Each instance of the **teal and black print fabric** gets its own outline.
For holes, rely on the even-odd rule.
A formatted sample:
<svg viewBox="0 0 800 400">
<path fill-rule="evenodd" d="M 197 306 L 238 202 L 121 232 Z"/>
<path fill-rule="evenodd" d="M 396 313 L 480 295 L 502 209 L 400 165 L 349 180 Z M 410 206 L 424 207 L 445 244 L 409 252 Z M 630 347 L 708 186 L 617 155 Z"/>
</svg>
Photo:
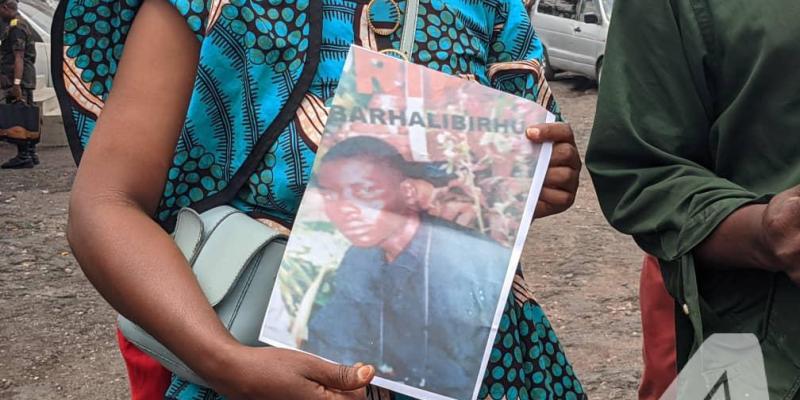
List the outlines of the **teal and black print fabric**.
<svg viewBox="0 0 800 400">
<path fill-rule="evenodd" d="M 178 209 L 189 206 L 201 212 L 220 204 L 232 205 L 281 230 L 289 231 L 308 180 L 331 100 L 351 43 L 378 51 L 399 46 L 406 1 L 376 0 L 371 8 L 368 0 L 169 0 L 202 44 L 194 89 L 156 217 L 165 229 L 171 229 Z M 411 61 L 539 102 L 560 117 L 540 64 L 543 49 L 532 28 L 522 0 L 421 0 Z M 54 77 L 73 154 L 78 162 L 111 89 L 127 35 L 142 0 L 62 0 L 54 19 L 53 62 L 61 73 Z M 527 290 L 519 274 L 509 298 L 480 393 L 481 399 L 581 399 L 586 397 L 544 313 Z M 166 399 L 213 399 L 221 396 L 175 377 Z M 370 397 L 376 399 L 401 399 L 405 397 L 370 387 Z M 371 21 L 376 28 L 400 26 L 394 33 L 383 37 L 370 28 Z"/>
</svg>

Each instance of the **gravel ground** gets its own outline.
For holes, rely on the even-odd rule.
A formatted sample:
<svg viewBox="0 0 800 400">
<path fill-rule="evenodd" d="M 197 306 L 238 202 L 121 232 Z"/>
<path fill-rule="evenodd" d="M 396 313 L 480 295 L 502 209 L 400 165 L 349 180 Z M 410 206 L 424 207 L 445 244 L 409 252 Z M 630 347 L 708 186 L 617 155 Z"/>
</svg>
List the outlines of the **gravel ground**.
<svg viewBox="0 0 800 400">
<path fill-rule="evenodd" d="M 70 252 L 64 236 L 68 198 L 75 170 L 69 151 L 65 148 L 40 149 L 42 164 L 34 170 L 0 171 L 0 399 L 71 399 L 101 400 L 129 398 L 123 366 L 115 345 L 113 311 L 86 281 Z M 530 286 L 550 317 L 591 399 L 634 399 L 641 366 L 640 358 L 641 338 L 637 295 L 638 271 L 642 254 L 630 239 L 613 231 L 602 217 L 590 179 L 584 170 L 581 179 L 582 185 L 575 206 L 566 213 L 535 222 L 530 232 L 523 259 Z M 580 149 L 584 153 L 591 128 L 596 100 L 596 90 L 590 82 L 579 78 L 567 78 L 553 83 L 553 89 L 575 131 Z M 0 156 L 3 160 L 12 156 L 14 148 L 0 143 Z"/>
</svg>

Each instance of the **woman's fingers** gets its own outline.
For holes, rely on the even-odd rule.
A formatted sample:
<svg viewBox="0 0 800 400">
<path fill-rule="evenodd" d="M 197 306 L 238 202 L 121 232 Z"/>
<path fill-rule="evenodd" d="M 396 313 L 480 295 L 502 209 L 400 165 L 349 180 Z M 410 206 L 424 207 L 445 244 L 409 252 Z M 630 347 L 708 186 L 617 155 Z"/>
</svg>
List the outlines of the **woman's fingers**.
<svg viewBox="0 0 800 400">
<path fill-rule="evenodd" d="M 576 192 L 579 185 L 579 171 L 568 167 L 550 167 L 545 176 L 544 187 L 547 188 L 563 190 L 570 193 Z"/>
<path fill-rule="evenodd" d="M 568 166 L 580 170 L 582 166 L 580 155 L 576 146 L 573 132 L 569 124 L 563 123 L 550 123 L 531 126 L 526 131 L 526 136 L 533 142 L 540 143 L 549 141 L 554 143 L 553 152 L 550 162 L 550 166 Z"/>
<path fill-rule="evenodd" d="M 556 142 L 553 147 L 551 158 L 549 165 L 552 167 L 557 166 L 562 166 L 569 167 L 578 171 L 582 168 L 582 164 L 579 152 L 577 148 L 574 144 L 565 142 Z"/>
<path fill-rule="evenodd" d="M 579 184 L 579 176 L 582 165 L 579 152 L 576 145 L 573 132 L 569 124 L 563 123 L 548 123 L 530 126 L 525 132 L 528 139 L 536 143 L 553 142 L 553 149 L 541 194 L 535 210 L 535 217 L 539 218 L 563 212 L 573 204 Z"/>
<path fill-rule="evenodd" d="M 566 211 L 574 202 L 575 198 L 575 193 L 558 189 L 544 187 L 540 195 L 534 214 L 534 218 L 540 218 Z"/>
<path fill-rule="evenodd" d="M 549 141 L 558 143 L 561 142 L 574 143 L 574 136 L 571 128 L 569 124 L 560 122 L 552 123 L 539 124 L 528 127 L 526 131 L 527 137 L 532 141 L 539 143 Z"/>
</svg>

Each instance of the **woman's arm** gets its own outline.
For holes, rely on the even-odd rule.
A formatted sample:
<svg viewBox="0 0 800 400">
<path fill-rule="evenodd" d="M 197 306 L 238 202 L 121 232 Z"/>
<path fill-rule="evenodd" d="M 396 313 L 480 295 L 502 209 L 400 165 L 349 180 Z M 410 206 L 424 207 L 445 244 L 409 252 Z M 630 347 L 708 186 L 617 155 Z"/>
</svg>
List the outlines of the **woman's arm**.
<svg viewBox="0 0 800 400">
<path fill-rule="evenodd" d="M 185 259 L 167 234 L 151 218 L 158 204 L 191 92 L 198 55 L 198 41 L 185 29 L 176 29 L 185 23 L 164 1 L 147 1 L 143 5 L 132 27 L 111 93 L 81 162 L 74 185 L 70 204 L 68 238 L 76 257 L 88 278 L 112 306 L 144 327 L 180 356 L 211 355 L 208 362 L 215 362 L 213 349 L 231 345 L 232 340 L 217 321 L 212 309 L 204 305 L 204 296 L 195 281 Z M 192 326 L 191 335 L 181 329 Z M 182 340 L 192 335 L 199 340 Z"/>
<path fill-rule="evenodd" d="M 238 344 L 221 324 L 198 285 L 185 259 L 168 234 L 151 219 L 159 202 L 188 105 L 198 61 L 199 43 L 177 12 L 164 0 L 147 0 L 141 7 L 129 35 L 113 88 L 84 155 L 75 181 L 70 204 L 68 238 L 75 255 L 88 278 L 113 307 L 148 331 L 218 389 L 234 398 L 259 398 L 278 393 L 284 398 L 351 398 L 359 393 L 329 391 L 327 387 L 348 390 L 360 389 L 372 378 L 372 367 L 357 369 L 336 366 L 299 353 L 274 349 L 250 349 Z"/>
</svg>

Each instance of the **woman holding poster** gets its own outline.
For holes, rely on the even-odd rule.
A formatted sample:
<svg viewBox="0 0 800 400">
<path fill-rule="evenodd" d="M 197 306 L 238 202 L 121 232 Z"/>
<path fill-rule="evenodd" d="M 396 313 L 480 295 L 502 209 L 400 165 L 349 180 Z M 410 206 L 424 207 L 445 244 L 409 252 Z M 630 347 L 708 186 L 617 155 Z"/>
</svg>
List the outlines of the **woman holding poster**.
<svg viewBox="0 0 800 400">
<path fill-rule="evenodd" d="M 86 275 L 113 307 L 149 332 L 209 382 L 210 388 L 197 386 L 169 373 L 121 338 L 120 343 L 130 376 L 133 398 L 212 399 L 301 399 L 402 398 L 368 385 L 379 365 L 338 366 L 292 350 L 245 347 L 233 340 L 209 306 L 185 260 L 169 236 L 177 211 L 186 206 L 201 211 L 226 203 L 288 233 L 307 183 L 329 106 L 351 43 L 378 51 L 398 48 L 406 1 L 287 0 L 283 1 L 223 0 L 64 0 L 59 4 L 53 27 L 55 79 L 74 156 L 81 162 L 70 205 L 69 240 Z M 414 48 L 409 61 L 536 101 L 558 115 L 558 109 L 541 72 L 542 47 L 532 29 L 522 0 L 477 1 L 457 0 L 420 0 Z M 480 392 L 480 398 L 555 398 L 578 399 L 586 396 L 544 314 L 526 289 L 520 274 L 508 300 L 501 325 Z M 527 135 L 533 142 L 557 142 L 535 216 L 543 217 L 566 210 L 574 201 L 581 165 L 570 127 L 562 122 L 528 127 Z M 455 342 L 469 338 L 450 337 Z"/>
</svg>

